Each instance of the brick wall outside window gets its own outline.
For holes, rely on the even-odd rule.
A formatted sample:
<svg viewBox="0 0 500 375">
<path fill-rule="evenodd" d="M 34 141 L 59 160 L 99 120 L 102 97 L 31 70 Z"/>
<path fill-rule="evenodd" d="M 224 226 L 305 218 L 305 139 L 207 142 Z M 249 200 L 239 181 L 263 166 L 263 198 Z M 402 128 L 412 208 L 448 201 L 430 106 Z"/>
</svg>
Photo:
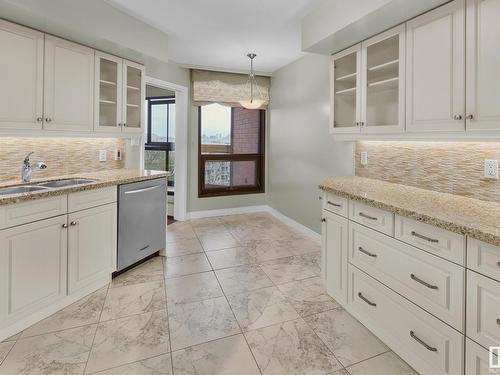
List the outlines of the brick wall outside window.
<svg viewBox="0 0 500 375">
<path fill-rule="evenodd" d="M 259 153 L 260 127 L 260 114 L 259 110 L 249 110 L 242 108 L 233 108 L 233 115 L 232 142 L 232 150 L 234 154 L 255 154 Z M 251 161 L 232 162 L 232 185 L 238 186 L 245 185 L 253 185 L 256 183 L 255 179 L 256 167 L 255 162 Z"/>
</svg>

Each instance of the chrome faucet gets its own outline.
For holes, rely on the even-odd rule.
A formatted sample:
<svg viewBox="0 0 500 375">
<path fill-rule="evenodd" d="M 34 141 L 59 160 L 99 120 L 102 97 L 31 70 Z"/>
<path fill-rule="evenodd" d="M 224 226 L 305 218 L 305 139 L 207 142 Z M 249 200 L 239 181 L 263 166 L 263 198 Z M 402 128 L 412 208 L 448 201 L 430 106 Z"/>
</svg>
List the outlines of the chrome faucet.
<svg viewBox="0 0 500 375">
<path fill-rule="evenodd" d="M 25 158 L 22 165 L 21 178 L 23 183 L 29 183 L 31 180 L 31 175 L 34 169 L 46 169 L 47 165 L 43 162 L 39 162 L 32 164 L 30 161 L 30 156 L 35 152 L 31 151 L 33 152 L 28 153 Z"/>
</svg>

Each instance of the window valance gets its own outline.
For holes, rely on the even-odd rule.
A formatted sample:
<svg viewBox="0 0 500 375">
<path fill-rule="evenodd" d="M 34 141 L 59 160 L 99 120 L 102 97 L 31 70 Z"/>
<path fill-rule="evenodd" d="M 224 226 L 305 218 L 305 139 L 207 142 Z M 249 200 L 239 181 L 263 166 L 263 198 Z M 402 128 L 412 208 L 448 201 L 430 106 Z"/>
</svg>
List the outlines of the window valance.
<svg viewBox="0 0 500 375">
<path fill-rule="evenodd" d="M 250 95 L 250 88 L 248 84 L 248 75 L 242 74 L 200 70 L 191 70 L 192 90 L 192 99 L 194 105 L 202 105 L 210 103 L 217 103 L 234 107 L 241 107 L 240 101 L 248 100 Z M 269 97 L 270 77 L 256 76 L 258 88 L 254 87 L 254 98 L 264 100 L 265 104 L 260 108 L 265 109 L 269 101 Z"/>
</svg>

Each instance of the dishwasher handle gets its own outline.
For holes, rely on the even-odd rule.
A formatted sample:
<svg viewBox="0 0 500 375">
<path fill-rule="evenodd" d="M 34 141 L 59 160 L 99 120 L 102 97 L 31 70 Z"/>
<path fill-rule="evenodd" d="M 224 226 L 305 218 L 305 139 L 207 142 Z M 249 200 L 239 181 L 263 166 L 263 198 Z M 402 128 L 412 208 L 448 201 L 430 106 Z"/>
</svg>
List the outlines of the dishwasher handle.
<svg viewBox="0 0 500 375">
<path fill-rule="evenodd" d="M 125 195 L 132 194 L 140 193 L 153 190 L 159 188 L 160 188 L 164 185 L 155 185 L 157 186 L 153 186 L 141 189 L 133 190 L 124 192 Z"/>
</svg>

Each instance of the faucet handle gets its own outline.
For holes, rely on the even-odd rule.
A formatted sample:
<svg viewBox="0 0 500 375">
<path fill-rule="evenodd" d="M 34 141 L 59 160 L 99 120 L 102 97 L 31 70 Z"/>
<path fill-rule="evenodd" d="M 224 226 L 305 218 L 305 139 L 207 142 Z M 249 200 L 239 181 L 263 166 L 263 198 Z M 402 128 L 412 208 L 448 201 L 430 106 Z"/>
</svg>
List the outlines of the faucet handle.
<svg viewBox="0 0 500 375">
<path fill-rule="evenodd" d="M 34 155 L 34 151 L 30 151 L 32 152 L 29 152 L 26 156 L 24 160 L 24 164 L 25 163 L 29 162 L 30 157 L 33 153 Z"/>
</svg>

